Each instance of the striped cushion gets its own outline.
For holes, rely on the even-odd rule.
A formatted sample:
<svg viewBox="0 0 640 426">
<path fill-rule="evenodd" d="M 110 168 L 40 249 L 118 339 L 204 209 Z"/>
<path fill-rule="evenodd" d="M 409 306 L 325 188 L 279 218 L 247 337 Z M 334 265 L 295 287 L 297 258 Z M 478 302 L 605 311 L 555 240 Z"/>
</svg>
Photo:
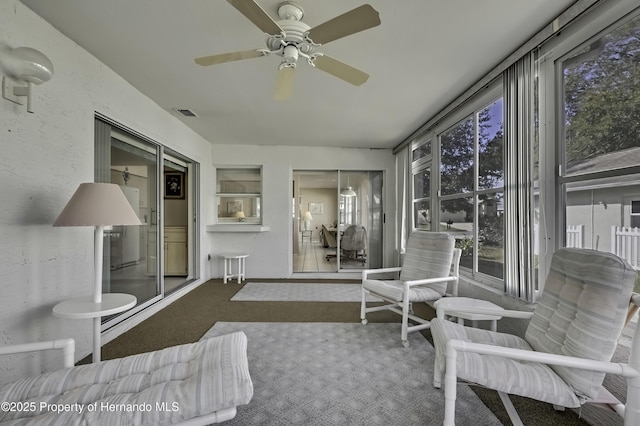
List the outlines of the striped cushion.
<svg viewBox="0 0 640 426">
<path fill-rule="evenodd" d="M 612 254 L 593 250 L 570 248 L 565 248 L 556 252 L 553 257 L 543 293 L 538 302 L 524 337 L 535 350 L 609 362 L 615 350 L 619 334 L 624 325 L 636 273 L 628 263 Z M 571 386 L 582 400 L 596 396 L 605 374 L 554 366 L 554 370 Z"/>
<path fill-rule="evenodd" d="M 408 281 L 422 279 L 444 277 L 448 276 L 450 271 L 455 240 L 453 236 L 447 233 L 418 231 L 411 234 L 408 240 L 400 277 L 400 281 Z M 428 286 L 442 295 L 446 294 L 447 283 L 441 283 Z"/>
<path fill-rule="evenodd" d="M 571 388 L 548 366 L 544 364 L 514 360 L 497 356 L 481 355 L 474 353 L 460 351 L 456 360 L 457 376 L 461 379 L 482 385 L 492 389 L 567 407 L 580 407 L 580 401 L 574 394 Z M 433 337 L 436 351 L 436 359 L 435 368 L 440 371 L 444 371 L 445 349 L 447 340 L 453 339 L 518 349 L 531 350 L 530 346 L 525 340 L 513 335 L 492 332 L 487 330 L 465 327 L 454 322 L 435 319 L 431 321 L 431 333 Z"/>
<path fill-rule="evenodd" d="M 30 424 L 89 425 L 161 425 L 170 424 L 248 403 L 253 396 L 253 387 L 249 374 L 246 354 L 247 342 L 245 333 L 239 332 L 199 342 L 97 363 L 59 370 L 4 385 L 0 389 L 0 401 L 24 402 L 26 407 L 32 402 L 37 410 L 0 411 L 0 424 L 23 424 L 20 419 L 28 418 Z M 91 411 L 85 408 L 80 414 L 68 409 L 58 413 L 40 409 L 41 403 L 56 404 L 81 404 L 85 407 L 93 403 L 97 404 L 98 409 Z M 110 406 L 123 408 L 110 410 Z"/>
<path fill-rule="evenodd" d="M 404 300 L 403 297 L 403 282 L 398 280 L 382 281 L 384 280 L 364 280 L 362 283 L 363 288 L 385 297 L 399 302 Z M 436 290 L 426 286 L 415 286 L 410 288 L 409 293 L 409 301 L 414 302 L 424 302 L 437 300 L 441 298 L 441 293 Z"/>
</svg>

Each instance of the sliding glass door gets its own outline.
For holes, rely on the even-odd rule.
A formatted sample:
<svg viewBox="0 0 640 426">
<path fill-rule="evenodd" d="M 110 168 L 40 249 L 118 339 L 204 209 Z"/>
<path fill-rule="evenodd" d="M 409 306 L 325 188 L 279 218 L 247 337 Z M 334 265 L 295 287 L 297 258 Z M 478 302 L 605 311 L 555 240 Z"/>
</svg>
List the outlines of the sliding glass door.
<svg viewBox="0 0 640 426">
<path fill-rule="evenodd" d="M 115 226 L 105 230 L 103 268 L 103 293 L 132 293 L 137 299 L 137 307 L 125 313 L 103 319 L 103 328 L 107 328 L 128 316 L 159 300 L 167 294 L 198 278 L 197 252 L 198 248 L 196 235 L 198 226 L 196 188 L 198 165 L 174 152 L 170 152 L 161 145 L 119 127 L 112 123 L 95 119 L 95 181 L 112 183 L 118 185 L 141 221 L 141 226 Z"/>
<path fill-rule="evenodd" d="M 294 171 L 293 195 L 293 242 L 292 246 L 293 272 L 317 273 L 362 270 L 363 268 L 382 267 L 382 226 L 383 222 L 382 199 L 383 174 L 379 171 Z"/>
<path fill-rule="evenodd" d="M 382 266 L 382 225 L 383 221 L 382 202 L 382 171 L 342 171 L 339 173 L 340 189 L 338 196 L 338 251 L 341 255 L 336 258 L 339 270 L 348 270 L 368 268 L 377 268 Z"/>
<path fill-rule="evenodd" d="M 97 167 L 96 181 L 109 182 L 118 185 L 123 192 L 142 223 L 142 226 L 115 226 L 105 231 L 103 281 L 103 293 L 126 293 L 135 295 L 139 305 L 156 300 L 161 295 L 161 286 L 156 265 L 158 253 L 158 230 L 156 226 L 159 208 L 158 191 L 158 167 L 160 152 L 158 146 L 119 131 L 104 123 L 96 122 L 105 127 L 100 143 L 96 139 L 98 161 L 108 167 Z"/>
</svg>

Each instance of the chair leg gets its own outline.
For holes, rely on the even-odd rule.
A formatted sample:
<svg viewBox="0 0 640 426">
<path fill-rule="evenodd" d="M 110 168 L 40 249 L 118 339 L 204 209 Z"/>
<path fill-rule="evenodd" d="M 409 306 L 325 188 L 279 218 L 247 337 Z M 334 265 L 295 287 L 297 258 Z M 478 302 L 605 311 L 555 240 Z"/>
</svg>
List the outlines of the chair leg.
<svg viewBox="0 0 640 426">
<path fill-rule="evenodd" d="M 405 300 L 402 307 L 402 317 L 401 340 L 402 344 L 405 348 L 409 346 L 408 337 L 408 325 L 409 307 L 410 303 Z"/>
<path fill-rule="evenodd" d="M 435 356 L 436 356 L 434 364 L 434 375 L 433 384 L 434 388 L 440 389 L 442 385 L 442 381 L 443 367 L 439 358 L 438 354 L 437 352 Z"/>
<path fill-rule="evenodd" d="M 455 403 L 457 396 L 457 377 L 456 364 L 457 354 L 456 350 L 451 347 L 448 343 L 446 347 L 445 388 L 445 395 L 444 426 L 455 426 Z"/>
<path fill-rule="evenodd" d="M 510 419 L 514 426 L 523 426 L 523 423 L 514 407 L 512 402 L 507 394 L 503 392 L 498 391 L 498 394 L 508 414 Z"/>
<path fill-rule="evenodd" d="M 366 318 L 366 298 L 367 294 L 363 288 L 361 292 L 361 312 L 360 316 L 362 325 L 365 325 L 369 322 Z"/>
<path fill-rule="evenodd" d="M 625 425 L 629 425 L 640 424 L 640 377 L 636 377 L 632 378 L 627 378 L 627 400 L 624 412 Z"/>
</svg>

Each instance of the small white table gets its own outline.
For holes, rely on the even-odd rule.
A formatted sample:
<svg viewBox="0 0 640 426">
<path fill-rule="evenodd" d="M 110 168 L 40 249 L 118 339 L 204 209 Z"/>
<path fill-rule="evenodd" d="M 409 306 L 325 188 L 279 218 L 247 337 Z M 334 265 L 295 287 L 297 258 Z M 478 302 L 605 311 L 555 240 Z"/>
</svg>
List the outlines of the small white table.
<svg viewBox="0 0 640 426">
<path fill-rule="evenodd" d="M 101 295 L 101 303 L 94 303 L 94 296 L 89 296 L 74 298 L 61 302 L 54 306 L 53 313 L 56 317 L 68 319 L 82 319 L 93 318 L 94 345 L 92 362 L 99 362 L 101 358 L 101 317 L 123 312 L 135 306 L 137 302 L 136 296 L 120 293 L 107 293 Z"/>
<path fill-rule="evenodd" d="M 231 278 L 237 277 L 238 285 L 245 279 L 246 267 L 246 258 L 250 255 L 245 253 L 221 253 L 217 256 L 223 257 L 224 267 L 223 283 L 227 283 L 227 280 Z M 233 263 L 234 259 L 237 263 L 237 272 L 233 274 Z"/>
<path fill-rule="evenodd" d="M 457 318 L 459 324 L 464 325 L 464 319 L 472 321 L 473 327 L 477 327 L 479 321 L 491 321 L 490 328 L 493 332 L 497 330 L 497 321 L 503 317 L 499 315 L 490 315 L 465 312 L 465 308 L 487 308 L 499 310 L 504 310 L 503 308 L 490 302 L 485 300 L 462 297 L 445 297 L 434 302 L 434 308 L 443 310 L 445 314 Z"/>
<path fill-rule="evenodd" d="M 301 237 L 302 243 L 304 243 L 305 235 L 306 233 L 307 235 L 310 243 L 312 240 L 313 230 L 302 230 L 301 233 Z"/>
</svg>

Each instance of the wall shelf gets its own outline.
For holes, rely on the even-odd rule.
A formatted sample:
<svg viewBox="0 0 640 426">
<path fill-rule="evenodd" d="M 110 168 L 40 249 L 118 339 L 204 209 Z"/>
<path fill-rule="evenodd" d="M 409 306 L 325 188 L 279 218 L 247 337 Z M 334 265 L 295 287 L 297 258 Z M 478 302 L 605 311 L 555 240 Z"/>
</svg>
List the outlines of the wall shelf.
<svg viewBox="0 0 640 426">
<path fill-rule="evenodd" d="M 266 232 L 270 231 L 270 226 L 266 225 L 254 224 L 217 224 L 213 225 L 206 225 L 206 232 L 217 232 L 236 233 L 247 232 L 251 233 L 262 232 Z"/>
</svg>

